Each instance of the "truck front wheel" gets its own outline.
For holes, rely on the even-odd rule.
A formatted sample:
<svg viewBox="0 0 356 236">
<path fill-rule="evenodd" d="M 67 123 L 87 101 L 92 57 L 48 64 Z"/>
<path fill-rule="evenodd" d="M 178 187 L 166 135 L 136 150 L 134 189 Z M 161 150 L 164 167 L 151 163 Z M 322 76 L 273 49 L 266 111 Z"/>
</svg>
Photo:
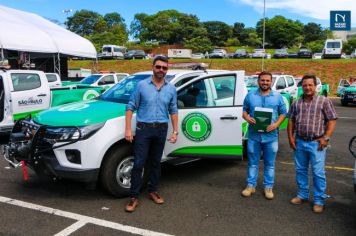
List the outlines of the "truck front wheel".
<svg viewBox="0 0 356 236">
<path fill-rule="evenodd" d="M 126 197 L 129 195 L 131 183 L 131 171 L 133 167 L 133 162 L 134 158 L 133 153 L 133 149 L 131 145 L 121 145 L 116 148 L 110 152 L 106 158 L 102 166 L 101 173 L 100 177 L 101 183 L 105 190 L 117 197 Z M 143 183 L 147 183 L 147 175 L 144 170 L 143 175 Z"/>
<path fill-rule="evenodd" d="M 341 105 L 343 106 L 347 106 L 348 104 L 348 102 L 343 100 L 341 100 Z"/>
<path fill-rule="evenodd" d="M 327 97 L 328 95 L 327 91 L 324 91 L 323 94 L 324 97 Z"/>
</svg>

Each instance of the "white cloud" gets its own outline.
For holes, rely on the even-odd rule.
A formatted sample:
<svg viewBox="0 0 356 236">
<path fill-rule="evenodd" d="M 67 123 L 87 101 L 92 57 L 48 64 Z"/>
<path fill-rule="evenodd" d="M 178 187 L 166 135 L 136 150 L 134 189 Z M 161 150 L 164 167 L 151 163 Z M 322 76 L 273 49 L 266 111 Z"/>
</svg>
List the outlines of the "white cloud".
<svg viewBox="0 0 356 236">
<path fill-rule="evenodd" d="M 351 20 L 354 25 L 356 22 L 356 0 L 266 0 L 266 10 L 268 16 L 268 9 L 284 10 L 301 15 L 301 16 L 308 17 L 320 20 L 329 20 L 330 16 L 330 10 L 351 10 Z M 263 11 L 263 0 L 229 0 L 233 2 L 246 4 L 254 7 L 256 11 L 261 12 Z"/>
</svg>

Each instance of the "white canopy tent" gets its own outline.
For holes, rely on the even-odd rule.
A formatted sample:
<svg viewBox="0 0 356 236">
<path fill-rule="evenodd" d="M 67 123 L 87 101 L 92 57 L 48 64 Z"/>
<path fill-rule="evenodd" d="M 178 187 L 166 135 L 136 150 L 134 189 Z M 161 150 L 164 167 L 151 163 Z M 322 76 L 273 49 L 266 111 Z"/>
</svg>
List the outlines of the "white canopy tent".
<svg viewBox="0 0 356 236">
<path fill-rule="evenodd" d="M 52 53 L 55 65 L 57 71 L 60 71 L 60 55 L 89 58 L 96 58 L 97 54 L 96 49 L 90 41 L 38 15 L 10 8 L 0 5 L 0 23 L 2 31 L 0 34 L 0 46 L 1 52 L 0 56 L 3 60 L 4 54 L 3 49 L 23 52 L 44 53 Z"/>
<path fill-rule="evenodd" d="M 0 24 L 3 32 L 0 35 L 0 48 L 4 49 L 29 52 L 50 53 L 58 53 L 72 56 L 90 58 L 96 58 L 97 54 L 94 46 L 90 41 L 74 33 L 69 31 L 58 25 L 38 15 L 6 7 L 0 5 Z"/>
</svg>

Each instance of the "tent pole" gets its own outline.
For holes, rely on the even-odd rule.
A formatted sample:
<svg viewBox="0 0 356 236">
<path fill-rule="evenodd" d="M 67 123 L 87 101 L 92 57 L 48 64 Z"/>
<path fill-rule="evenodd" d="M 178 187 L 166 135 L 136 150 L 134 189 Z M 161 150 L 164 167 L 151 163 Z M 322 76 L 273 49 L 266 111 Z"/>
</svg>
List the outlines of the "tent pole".
<svg viewBox="0 0 356 236">
<path fill-rule="evenodd" d="M 58 74 L 59 75 L 61 75 L 60 60 L 60 55 L 59 52 L 56 56 L 54 53 L 53 57 L 54 61 L 54 72 Z"/>
<path fill-rule="evenodd" d="M 4 60 L 4 51 L 2 47 L 1 50 L 1 60 Z"/>
</svg>

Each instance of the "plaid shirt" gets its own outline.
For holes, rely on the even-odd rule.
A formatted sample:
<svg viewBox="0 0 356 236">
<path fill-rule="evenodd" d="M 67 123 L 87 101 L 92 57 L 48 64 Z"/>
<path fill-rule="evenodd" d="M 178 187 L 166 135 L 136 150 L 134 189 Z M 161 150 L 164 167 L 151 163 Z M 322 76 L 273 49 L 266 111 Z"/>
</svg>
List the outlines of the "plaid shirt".
<svg viewBox="0 0 356 236">
<path fill-rule="evenodd" d="M 308 137 L 313 138 L 322 136 L 325 132 L 325 128 L 326 124 L 329 120 L 337 120 L 337 115 L 331 100 L 323 96 L 315 95 L 310 102 L 306 102 L 303 96 L 293 103 L 289 112 L 288 117 L 295 121 L 296 135 L 303 137 Z"/>
</svg>

